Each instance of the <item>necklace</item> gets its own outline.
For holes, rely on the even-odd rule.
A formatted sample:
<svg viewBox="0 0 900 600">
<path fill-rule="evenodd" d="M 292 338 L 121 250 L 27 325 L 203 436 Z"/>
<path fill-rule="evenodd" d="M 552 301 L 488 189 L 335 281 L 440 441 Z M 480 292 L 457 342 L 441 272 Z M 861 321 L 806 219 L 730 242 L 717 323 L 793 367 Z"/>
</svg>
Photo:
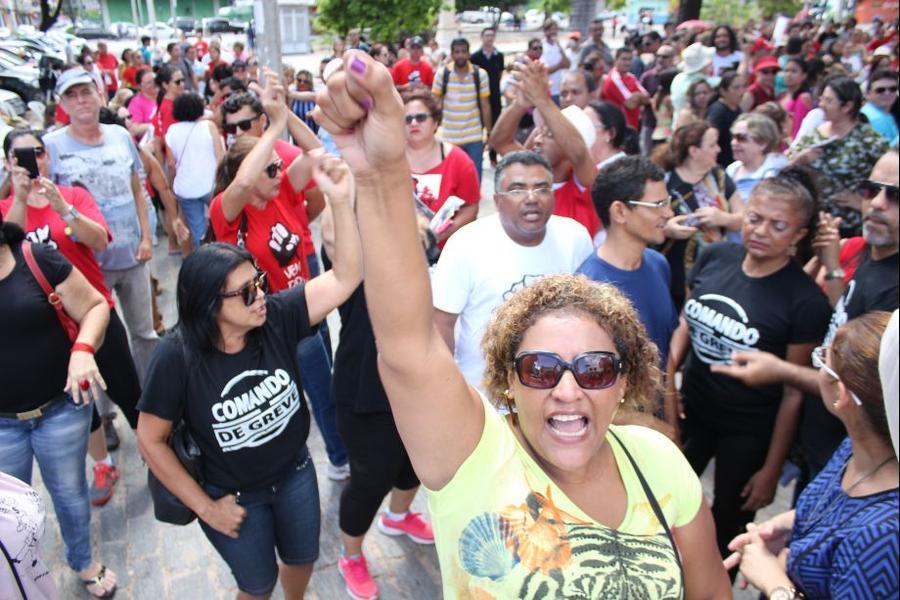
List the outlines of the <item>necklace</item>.
<svg viewBox="0 0 900 600">
<path fill-rule="evenodd" d="M 829 503 L 823 507 L 822 503 L 829 495 L 823 494 L 818 500 L 810 513 L 811 518 L 820 515 L 804 529 L 807 532 L 811 530 L 817 525 L 837 507 L 844 494 L 848 496 L 854 489 L 877 473 L 882 467 L 895 458 L 893 456 L 889 456 L 875 467 L 860 477 L 852 484 L 847 489 L 843 494 L 841 489 L 831 497 Z M 834 489 L 836 482 L 839 487 L 839 480 L 846 471 L 847 466 L 851 457 L 848 457 L 844 464 L 843 468 L 838 470 L 831 479 L 825 491 Z"/>
</svg>

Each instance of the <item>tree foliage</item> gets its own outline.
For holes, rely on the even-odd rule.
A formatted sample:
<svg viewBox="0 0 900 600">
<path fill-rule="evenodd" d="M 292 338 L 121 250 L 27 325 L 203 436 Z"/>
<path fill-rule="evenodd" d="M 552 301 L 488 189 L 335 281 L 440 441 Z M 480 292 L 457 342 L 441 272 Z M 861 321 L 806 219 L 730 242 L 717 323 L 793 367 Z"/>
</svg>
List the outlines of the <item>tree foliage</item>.
<svg viewBox="0 0 900 600">
<path fill-rule="evenodd" d="M 360 28 L 369 30 L 371 40 L 394 40 L 404 34 L 420 32 L 429 28 L 433 25 L 442 5 L 442 0 L 318 0 L 318 18 L 322 26 L 343 36 L 351 29 Z"/>
</svg>

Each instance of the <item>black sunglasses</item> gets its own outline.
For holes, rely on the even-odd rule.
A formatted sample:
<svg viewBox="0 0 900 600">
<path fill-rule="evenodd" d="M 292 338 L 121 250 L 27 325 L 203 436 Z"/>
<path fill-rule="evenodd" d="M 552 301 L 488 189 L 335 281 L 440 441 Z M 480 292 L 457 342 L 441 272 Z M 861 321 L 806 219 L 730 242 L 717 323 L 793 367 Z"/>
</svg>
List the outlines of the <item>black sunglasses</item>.
<svg viewBox="0 0 900 600">
<path fill-rule="evenodd" d="M 281 159 L 277 159 L 265 167 L 265 172 L 269 178 L 274 179 L 277 177 L 281 170 L 283 163 Z"/>
<path fill-rule="evenodd" d="M 871 90 L 876 94 L 882 94 L 886 92 L 895 93 L 898 91 L 898 86 L 878 86 L 880 87 L 875 87 Z"/>
<path fill-rule="evenodd" d="M 186 79 L 182 78 L 180 79 L 173 79 L 171 82 L 171 83 L 176 85 L 180 85 L 184 84 L 185 80 Z"/>
<path fill-rule="evenodd" d="M 898 186 L 869 180 L 867 180 L 860 183 L 858 187 L 858 193 L 865 199 L 870 201 L 877 197 L 883 189 L 889 202 L 896 204 L 900 201 L 900 195 Z"/>
<path fill-rule="evenodd" d="M 414 121 L 418 123 L 423 123 L 431 116 L 426 113 L 414 113 L 412 114 L 405 115 L 405 121 L 407 125 L 412 124 Z"/>
<path fill-rule="evenodd" d="M 257 297 L 257 291 L 261 290 L 264 294 L 268 292 L 268 280 L 266 272 L 258 270 L 256 276 L 250 281 L 239 289 L 231 292 L 221 292 L 219 295 L 224 298 L 237 297 L 241 297 L 245 306 L 249 307 L 254 303 Z"/>
<path fill-rule="evenodd" d="M 255 116 L 251 118 L 242 120 L 235 123 L 226 123 L 222 126 L 226 133 L 231 134 L 237 133 L 236 132 L 239 127 L 242 131 L 247 132 L 252 126 L 253 122 L 261 116 L 261 114 Z"/>
<path fill-rule="evenodd" d="M 552 389 L 558 384 L 566 370 L 571 371 L 578 385 L 584 389 L 596 390 L 608 388 L 615 383 L 623 368 L 622 360 L 614 353 L 602 351 L 591 351 L 582 353 L 576 356 L 571 363 L 564 361 L 559 355 L 550 352 L 537 351 L 533 352 L 522 352 L 514 358 L 514 367 L 519 380 L 524 386 L 537 389 Z"/>
</svg>

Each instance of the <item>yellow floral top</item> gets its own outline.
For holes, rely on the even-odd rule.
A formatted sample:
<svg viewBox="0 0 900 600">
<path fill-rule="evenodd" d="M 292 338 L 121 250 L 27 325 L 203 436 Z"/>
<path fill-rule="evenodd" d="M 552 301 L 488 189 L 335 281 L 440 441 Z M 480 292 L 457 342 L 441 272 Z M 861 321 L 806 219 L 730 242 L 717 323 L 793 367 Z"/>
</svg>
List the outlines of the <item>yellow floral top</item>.
<svg viewBox="0 0 900 600">
<path fill-rule="evenodd" d="M 674 599 L 682 597 L 683 583 L 672 545 L 652 509 L 632 467 L 618 443 L 608 436 L 627 493 L 628 505 L 622 524 L 614 530 L 594 521 L 573 503 L 550 479 L 522 446 L 502 417 L 485 402 L 485 427 L 478 445 L 447 485 L 439 491 L 429 490 L 429 502 L 443 582 L 444 599 L 575 598 L 611 598 Z M 654 430 L 637 426 L 611 426 L 639 465 L 671 529 L 691 523 L 699 509 L 702 497 L 701 483 L 681 453 L 669 439 Z"/>
</svg>

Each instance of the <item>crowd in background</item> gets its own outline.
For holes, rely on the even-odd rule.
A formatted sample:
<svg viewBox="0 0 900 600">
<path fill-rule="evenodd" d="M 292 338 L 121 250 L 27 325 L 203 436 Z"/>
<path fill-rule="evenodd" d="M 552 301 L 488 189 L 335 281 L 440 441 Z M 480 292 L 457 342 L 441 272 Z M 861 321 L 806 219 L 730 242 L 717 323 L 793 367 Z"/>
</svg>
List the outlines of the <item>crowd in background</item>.
<svg viewBox="0 0 900 600">
<path fill-rule="evenodd" d="M 593 20 L 584 39 L 548 20 L 519 54 L 499 51 L 496 28 L 484 28 L 477 49 L 463 36 L 444 48 L 426 36 L 369 41 L 359 29 L 336 39 L 318 71 L 264 68 L 251 48 L 201 36 L 160 45 L 149 37 L 115 57 L 104 42 L 83 49 L 61 74 L 42 130 L 14 129 L 5 137 L 0 266 L 5 394 L 0 403 L 0 484 L 38 531 L 42 517 L 28 502 L 33 458 L 37 461 L 57 514 L 69 564 L 95 598 L 114 595 L 117 576 L 90 553 L 91 507 L 108 503 L 119 479 L 115 406 L 121 410 L 153 475 L 193 514 L 234 575 L 242 598 L 268 597 L 279 578 L 287 597 L 302 597 L 319 552 L 319 499 L 306 439 L 313 419 L 326 442 L 328 478 L 345 482 L 340 499 L 340 572 L 353 598 L 376 598 L 379 592 L 361 549 L 368 528 L 437 546 L 446 596 L 532 594 L 547 586 L 560 596 L 619 597 L 619 573 L 641 568 L 646 597 L 726 596 L 737 573 L 769 598 L 890 597 L 900 590 L 896 386 L 896 316 L 900 270 L 898 23 L 793 19 L 775 36 L 776 20 L 727 24 L 670 23 L 612 42 L 604 19 Z M 55 593 L 33 536 L 17 543 L 9 578 L 0 567 L 0 586 L 51 599 Z M 178 322 L 163 323 L 150 261 L 157 243 L 183 261 L 177 284 Z M 792 476 L 796 509 L 755 525 L 754 516 Z M 200 478 L 187 471 L 169 441 L 187 432 L 204 460 Z M 616 568 L 595 564 L 611 531 L 622 546 Z M 431 517 L 409 510 L 422 481 L 429 495 Z M 497 212 L 478 216 L 489 173 Z M 713 496 L 705 500 L 698 479 L 714 459 Z M 336 308 L 342 325 L 335 348 L 325 317 Z M 415 225 L 405 217 L 397 195 L 416 207 Z M 436 401 L 456 391 L 459 411 Z M 421 355 L 434 357 L 435 378 L 428 376 Z M 322 244 L 314 244 L 311 225 L 321 222 Z M 60 325 L 66 313 L 77 328 L 68 335 Z M 610 489 L 608 505 L 594 498 Z"/>
</svg>

